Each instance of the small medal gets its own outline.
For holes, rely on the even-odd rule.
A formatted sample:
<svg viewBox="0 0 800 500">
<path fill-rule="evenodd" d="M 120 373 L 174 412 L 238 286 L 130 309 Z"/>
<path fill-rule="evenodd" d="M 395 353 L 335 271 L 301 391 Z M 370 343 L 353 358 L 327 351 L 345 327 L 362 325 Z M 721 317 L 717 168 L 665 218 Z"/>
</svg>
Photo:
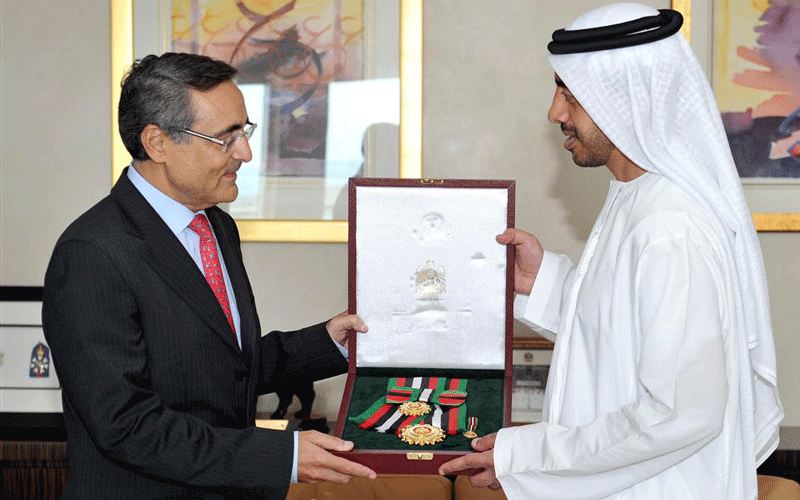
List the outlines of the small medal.
<svg viewBox="0 0 800 500">
<path fill-rule="evenodd" d="M 423 445 L 434 444 L 443 441 L 445 437 L 444 431 L 438 427 L 428 424 L 415 424 L 403 428 L 399 436 L 401 440 L 407 443 L 417 445 Z"/>
<path fill-rule="evenodd" d="M 406 401 L 400 405 L 399 410 L 402 414 L 409 416 L 419 416 L 424 415 L 430 412 L 430 406 L 424 402 L 418 401 Z"/>
<path fill-rule="evenodd" d="M 476 432 L 477 424 L 478 420 L 477 417 L 469 417 L 467 423 L 467 430 L 463 434 L 467 439 L 472 439 L 478 436 Z"/>
</svg>

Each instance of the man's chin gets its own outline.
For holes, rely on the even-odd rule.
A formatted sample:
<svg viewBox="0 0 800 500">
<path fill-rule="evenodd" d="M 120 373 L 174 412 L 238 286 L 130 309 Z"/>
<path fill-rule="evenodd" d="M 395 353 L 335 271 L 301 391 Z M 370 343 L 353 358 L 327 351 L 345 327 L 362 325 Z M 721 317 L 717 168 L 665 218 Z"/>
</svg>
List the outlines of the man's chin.
<svg viewBox="0 0 800 500">
<path fill-rule="evenodd" d="M 218 203 L 231 203 L 235 201 L 238 197 L 238 187 L 234 184 L 231 188 L 226 188 L 219 198 Z"/>
<path fill-rule="evenodd" d="M 578 166 L 584 168 L 593 168 L 605 165 L 604 163 L 594 159 L 590 159 L 579 157 L 573 152 L 572 161 Z"/>
</svg>

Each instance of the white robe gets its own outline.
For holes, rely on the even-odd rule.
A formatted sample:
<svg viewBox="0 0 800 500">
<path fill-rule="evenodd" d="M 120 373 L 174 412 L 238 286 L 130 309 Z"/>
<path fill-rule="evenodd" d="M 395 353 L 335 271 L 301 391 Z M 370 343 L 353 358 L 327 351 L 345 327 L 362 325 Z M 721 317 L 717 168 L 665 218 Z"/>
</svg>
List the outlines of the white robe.
<svg viewBox="0 0 800 500">
<path fill-rule="evenodd" d="M 628 183 L 612 181 L 607 201 L 594 227 L 578 266 L 574 266 L 567 257 L 546 253 L 530 297 L 518 295 L 515 314 L 556 341 L 548 380 L 542 423 L 500 430 L 494 452 L 496 474 L 509 499 L 663 499 L 698 500 L 755 498 L 755 491 L 742 491 L 742 474 L 756 474 L 744 466 L 739 395 L 739 346 L 732 335 L 735 328 L 734 302 L 724 256 L 723 239 L 700 207 L 672 182 L 659 174 L 647 173 Z"/>
</svg>

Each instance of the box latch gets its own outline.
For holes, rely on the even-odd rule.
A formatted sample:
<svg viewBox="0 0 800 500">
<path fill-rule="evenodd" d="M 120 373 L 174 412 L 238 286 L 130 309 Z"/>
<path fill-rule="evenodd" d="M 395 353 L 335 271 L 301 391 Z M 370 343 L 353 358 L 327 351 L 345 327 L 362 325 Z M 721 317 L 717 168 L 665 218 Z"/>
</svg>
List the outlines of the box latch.
<svg viewBox="0 0 800 500">
<path fill-rule="evenodd" d="M 407 452 L 407 460 L 433 460 L 433 453 L 429 452 Z"/>
</svg>

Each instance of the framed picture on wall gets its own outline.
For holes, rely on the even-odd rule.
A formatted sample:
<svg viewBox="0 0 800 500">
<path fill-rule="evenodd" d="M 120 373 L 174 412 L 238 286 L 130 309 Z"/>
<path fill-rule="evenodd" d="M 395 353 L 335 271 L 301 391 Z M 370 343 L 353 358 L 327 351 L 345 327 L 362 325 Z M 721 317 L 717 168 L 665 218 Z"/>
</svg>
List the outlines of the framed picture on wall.
<svg viewBox="0 0 800 500">
<path fill-rule="evenodd" d="M 552 343 L 542 338 L 524 338 L 516 337 L 514 341 L 513 361 L 512 404 L 512 423 L 518 425 L 540 421 L 542 417 L 542 408 L 544 400 L 544 393 L 552 355 Z"/>
<path fill-rule="evenodd" d="M 800 66 L 796 63 L 800 52 L 800 3 L 789 1 L 716 0 L 682 0 L 671 3 L 692 25 L 692 45 L 700 60 L 708 63 L 708 72 L 737 169 L 740 175 L 758 231 L 800 231 Z"/>
<path fill-rule="evenodd" d="M 250 120 L 258 125 L 249 142 L 253 157 L 237 171 L 238 198 L 224 208 L 236 219 L 243 241 L 347 241 L 347 182 L 350 177 L 421 177 L 421 44 L 422 0 L 386 2 L 379 0 L 279 0 L 248 4 L 226 0 L 112 0 L 112 81 L 113 121 L 115 126 L 120 80 L 134 59 L 169 51 L 203 54 L 229 63 L 238 69 L 236 81 L 244 96 Z M 114 129 L 112 149 L 113 179 L 117 178 L 130 159 Z"/>
<path fill-rule="evenodd" d="M 44 434 L 51 435 L 53 430 L 63 428 L 61 390 L 50 350 L 44 338 L 41 321 L 42 287 L 11 287 L 0 287 L 0 426 L 3 430 L 3 438 L 20 439 L 22 435 L 33 437 Z M 35 429 L 47 429 L 42 432 Z"/>
</svg>

